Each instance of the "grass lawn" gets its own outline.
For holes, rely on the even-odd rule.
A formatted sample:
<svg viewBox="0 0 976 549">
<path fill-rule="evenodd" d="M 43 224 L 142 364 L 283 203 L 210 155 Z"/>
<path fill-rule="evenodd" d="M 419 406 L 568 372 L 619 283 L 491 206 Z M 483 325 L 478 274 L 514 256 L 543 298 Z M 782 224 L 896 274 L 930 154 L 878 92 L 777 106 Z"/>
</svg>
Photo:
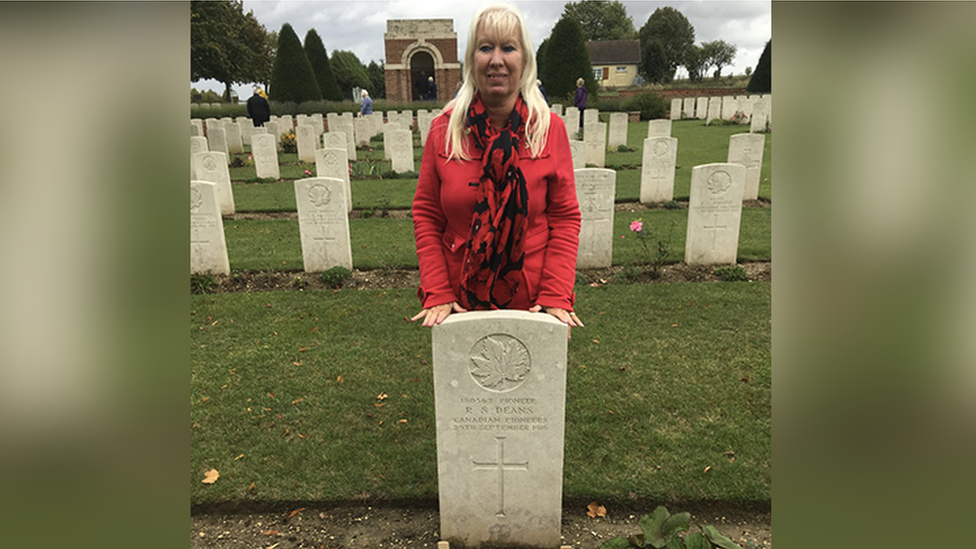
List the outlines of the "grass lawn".
<svg viewBox="0 0 976 549">
<path fill-rule="evenodd" d="M 302 270 L 302 258 L 298 220 L 278 219 L 274 220 L 225 220 L 224 227 L 231 270 L 272 270 L 285 271 Z M 350 230 L 353 264 L 356 269 L 397 268 L 417 268 L 412 219 L 374 218 L 350 219 Z M 645 260 L 639 244 L 629 230 L 630 223 L 639 217 L 645 221 L 645 230 L 653 229 L 665 239 L 670 231 L 671 262 L 683 262 L 688 210 L 648 210 L 639 212 L 616 212 L 614 222 L 613 265 L 625 265 Z M 771 208 L 744 208 L 740 231 L 738 257 L 740 261 L 771 260 Z"/>
<path fill-rule="evenodd" d="M 190 296 L 190 350 L 191 502 L 196 503 L 231 501 L 322 501 L 354 499 L 368 493 L 373 498 L 436 498 L 437 478 L 429 330 L 401 319 L 419 309 L 413 289 L 370 291 L 238 293 Z M 585 286 L 578 289 L 577 309 L 588 326 L 574 331 L 569 347 L 564 496 L 621 503 L 631 494 L 663 501 L 715 500 L 768 501 L 771 495 L 771 438 L 770 285 L 766 283 L 702 283 L 694 284 Z M 199 482 L 210 467 L 220 471 L 220 479 L 210 486 Z"/>
</svg>

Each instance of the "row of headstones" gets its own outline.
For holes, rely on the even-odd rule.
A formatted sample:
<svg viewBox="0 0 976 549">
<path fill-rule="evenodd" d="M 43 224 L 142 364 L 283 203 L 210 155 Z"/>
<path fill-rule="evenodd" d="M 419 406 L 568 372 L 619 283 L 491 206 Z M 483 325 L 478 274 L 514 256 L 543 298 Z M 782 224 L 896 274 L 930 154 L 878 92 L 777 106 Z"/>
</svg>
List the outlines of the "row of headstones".
<svg viewBox="0 0 976 549">
<path fill-rule="evenodd" d="M 704 119 L 707 125 L 716 119 L 733 120 L 736 113 L 741 113 L 745 116 L 737 122 L 744 124 L 748 122 L 750 126 L 750 132 L 763 132 L 771 122 L 771 95 L 759 96 L 730 96 L 673 98 L 671 102 L 670 115 L 670 120 L 693 119 Z"/>
<path fill-rule="evenodd" d="M 649 204 L 669 201 L 673 199 L 674 174 L 676 167 L 677 138 L 671 137 L 671 120 L 650 120 L 648 127 L 648 136 L 643 143 L 643 148 L 640 203 Z M 763 158 L 765 135 L 748 133 L 731 136 L 727 161 L 748 167 L 743 200 L 756 200 L 758 195 L 760 175 Z M 592 122 L 584 127 L 584 141 L 570 139 L 574 170 L 590 165 L 602 168 L 605 164 L 606 123 Z M 626 136 L 627 126 L 626 114 L 614 112 L 611 116 L 611 128 L 615 123 Z"/>
<path fill-rule="evenodd" d="M 715 163 L 693 167 L 686 233 L 685 263 L 689 265 L 730 265 L 736 262 L 740 223 L 747 168 L 741 164 L 729 163 Z M 575 169 L 576 185 L 582 220 L 577 264 L 577 268 L 606 268 L 612 265 L 616 171 L 599 168 Z"/>
<path fill-rule="evenodd" d="M 191 137 L 191 180 L 207 181 L 216 184 L 221 215 L 234 215 L 235 208 L 229 170 L 224 152 L 207 150 L 207 142 L 204 137 Z M 338 132 L 327 132 L 322 136 L 326 147 L 315 150 L 315 162 L 316 176 L 342 179 L 346 187 L 347 209 L 351 212 L 352 206 L 348 154 L 345 144 L 345 134 Z M 253 139 L 252 153 L 258 177 L 279 179 L 280 175 L 274 136 L 267 134 L 256 134 Z"/>
<path fill-rule="evenodd" d="M 316 177 L 297 180 L 294 183 L 305 272 L 321 272 L 337 266 L 352 270 L 352 257 L 349 232 L 348 212 L 351 200 L 347 181 L 334 177 Z M 199 180 L 190 180 L 191 250 L 190 274 L 230 274 L 230 269 L 222 218 L 220 186 L 214 182 Z M 199 153 L 203 155 L 219 155 L 223 153 Z"/>
</svg>

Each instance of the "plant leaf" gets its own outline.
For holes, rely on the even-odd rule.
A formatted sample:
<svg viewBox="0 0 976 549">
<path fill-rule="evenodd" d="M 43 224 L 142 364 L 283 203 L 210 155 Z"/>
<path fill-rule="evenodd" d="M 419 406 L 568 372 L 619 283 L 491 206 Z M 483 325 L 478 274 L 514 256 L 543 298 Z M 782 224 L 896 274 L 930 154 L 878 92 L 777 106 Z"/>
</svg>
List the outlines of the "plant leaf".
<svg viewBox="0 0 976 549">
<path fill-rule="evenodd" d="M 675 536 L 670 541 L 667 545 L 665 549 L 686 549 L 686 546 L 684 542 L 681 537 Z"/>
<path fill-rule="evenodd" d="M 721 534 L 714 526 L 706 526 L 702 528 L 704 534 L 712 544 L 723 549 L 742 549 L 741 547 L 730 539 Z"/>
<path fill-rule="evenodd" d="M 712 549 L 711 545 L 705 537 L 700 532 L 695 532 L 685 537 L 684 540 L 686 549 Z"/>
<path fill-rule="evenodd" d="M 606 542 L 600 546 L 600 549 L 629 549 L 632 547 L 630 543 L 626 538 L 620 537 L 616 537 Z"/>
<path fill-rule="evenodd" d="M 205 472 L 205 478 L 201 482 L 205 484 L 214 484 L 219 477 L 219 472 L 213 468 Z"/>
<path fill-rule="evenodd" d="M 674 514 L 666 520 L 662 526 L 663 536 L 666 539 L 677 534 L 679 532 L 687 532 L 690 527 L 690 521 L 691 515 L 687 512 Z"/>
<path fill-rule="evenodd" d="M 670 515 L 666 508 L 662 506 L 658 506 L 650 515 L 645 515 L 638 521 L 643 531 L 645 543 L 648 543 L 656 549 L 662 549 L 667 545 L 667 541 L 663 535 L 663 525 Z"/>
<path fill-rule="evenodd" d="M 606 507 L 599 505 L 595 500 L 588 505 L 588 509 L 587 514 L 590 518 L 602 517 L 606 517 Z"/>
</svg>

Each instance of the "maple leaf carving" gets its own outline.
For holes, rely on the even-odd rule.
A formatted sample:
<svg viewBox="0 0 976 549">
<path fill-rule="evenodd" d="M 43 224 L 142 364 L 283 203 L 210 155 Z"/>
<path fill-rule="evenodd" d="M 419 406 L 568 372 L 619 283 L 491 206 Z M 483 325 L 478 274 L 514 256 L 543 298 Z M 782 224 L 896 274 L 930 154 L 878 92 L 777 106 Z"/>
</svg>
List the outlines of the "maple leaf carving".
<svg viewBox="0 0 976 549">
<path fill-rule="evenodd" d="M 530 368 L 529 356 L 524 346 L 517 340 L 513 338 L 508 342 L 492 337 L 487 337 L 479 342 L 471 359 L 475 366 L 471 372 L 484 387 L 494 389 L 504 389 L 508 385 L 523 381 Z"/>
</svg>

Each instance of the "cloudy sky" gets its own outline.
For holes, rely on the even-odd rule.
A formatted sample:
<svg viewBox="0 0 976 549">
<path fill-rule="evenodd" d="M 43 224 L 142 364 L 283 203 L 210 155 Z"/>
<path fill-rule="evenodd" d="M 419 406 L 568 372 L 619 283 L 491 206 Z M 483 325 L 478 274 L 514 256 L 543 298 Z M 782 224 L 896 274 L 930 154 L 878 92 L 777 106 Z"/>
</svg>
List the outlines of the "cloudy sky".
<svg viewBox="0 0 976 549">
<path fill-rule="evenodd" d="M 364 64 L 384 59 L 383 37 L 387 19 L 449 18 L 454 20 L 454 29 L 458 36 L 459 57 L 463 55 L 468 27 L 474 13 L 483 3 L 461 0 L 317 1 L 283 0 L 244 0 L 244 11 L 253 11 L 258 20 L 270 31 L 278 31 L 284 23 L 289 23 L 302 40 L 310 28 L 316 29 L 329 53 L 336 49 L 353 51 Z M 671 5 L 687 17 L 695 29 L 696 44 L 719 39 L 737 46 L 737 54 L 732 67 L 723 69 L 723 73 L 742 74 L 747 67 L 755 68 L 766 41 L 771 38 L 771 4 L 770 0 L 752 1 L 623 1 L 636 29 L 640 28 L 656 8 Z M 529 28 L 534 50 L 548 36 L 563 11 L 566 0 L 544 1 L 513 1 L 521 10 Z M 192 87 L 223 92 L 223 86 L 213 81 L 197 81 Z M 251 95 L 251 86 L 234 86 L 242 100 Z"/>
</svg>

